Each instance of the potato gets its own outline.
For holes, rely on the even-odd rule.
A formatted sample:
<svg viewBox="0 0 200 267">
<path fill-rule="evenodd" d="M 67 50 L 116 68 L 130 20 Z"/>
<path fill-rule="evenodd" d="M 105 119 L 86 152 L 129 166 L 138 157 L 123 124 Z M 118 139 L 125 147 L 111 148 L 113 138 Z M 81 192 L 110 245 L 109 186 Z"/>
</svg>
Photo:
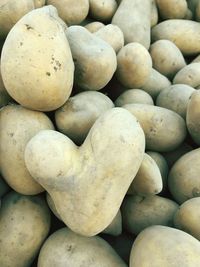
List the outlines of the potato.
<svg viewBox="0 0 200 267">
<path fill-rule="evenodd" d="M 77 1 L 71 0 L 58 0 L 60 1 L 54 0 L 47 0 L 47 5 L 51 5 L 55 6 L 57 10 L 59 15 L 67 24 L 68 25 L 80 24 L 87 16 L 89 11 L 89 0 L 75 0 Z"/>
<path fill-rule="evenodd" d="M 0 131 L 1 140 L 0 153 L 0 163 L 2 175 L 7 183 L 16 191 L 20 193 L 30 195 L 39 193 L 45 190 L 31 177 L 25 165 L 24 158 L 24 153 L 25 147 L 28 141 L 37 133 L 42 130 L 47 129 L 54 129 L 53 124 L 47 116 L 41 112 L 29 110 L 18 105 L 8 105 L 0 110 L 0 120 L 1 124 Z"/>
<path fill-rule="evenodd" d="M 91 91 L 85 91 L 74 96 L 68 99 L 68 101 L 60 108 L 55 112 L 55 119 L 58 130 L 66 135 L 77 144 L 81 144 L 85 139 L 90 129 L 98 117 L 102 114 L 109 109 L 113 108 L 114 106 L 113 102 L 105 95 L 99 92 Z"/>
<path fill-rule="evenodd" d="M 0 72 L 0 108 L 8 104 L 12 99 L 8 93 L 7 92 L 3 83 L 1 75 L 1 69 Z"/>
<path fill-rule="evenodd" d="M 72 53 L 73 59 L 75 63 L 75 84 L 81 88 L 85 90 L 99 90 L 103 88 L 111 79 L 116 69 L 117 65 L 116 54 L 112 47 L 107 43 L 101 39 L 97 37 L 82 26 L 72 26 L 67 29 L 66 33 L 70 46 Z"/>
<path fill-rule="evenodd" d="M 200 90 L 195 90 L 192 94 L 187 107 L 186 123 L 188 131 L 189 131 L 190 135 L 196 144 L 197 143 L 199 146 L 200 142 L 200 124 L 199 120 L 200 112 Z"/>
<path fill-rule="evenodd" d="M 179 207 L 177 203 L 169 199 L 154 195 L 145 197 L 140 196 L 136 195 L 134 196 L 127 196 L 124 200 L 122 206 L 122 212 L 123 224 L 126 230 L 133 234 L 137 235 L 143 230 L 148 227 L 152 225 L 156 225 L 173 226 L 173 218 L 175 214 Z"/>
<path fill-rule="evenodd" d="M 145 196 L 157 194 L 161 192 L 163 187 L 161 174 L 159 169 L 156 163 L 153 158 L 152 158 L 147 154 L 145 152 L 143 160 L 137 173 L 129 189 L 128 193 L 135 193 L 141 196 Z"/>
<path fill-rule="evenodd" d="M 153 66 L 154 70 L 155 69 L 165 76 L 170 79 L 172 79 L 177 72 L 181 69 L 186 66 L 185 60 L 181 52 L 176 45 L 172 42 L 168 40 L 159 40 L 155 42 L 150 46 L 150 54 L 152 58 Z"/>
<path fill-rule="evenodd" d="M 0 238 L 1 242 L 0 257 L 0 266 L 5 267 L 26 267 L 31 265 L 48 233 L 50 228 L 50 213 L 48 208 L 45 202 L 41 196 L 27 196 L 21 195 L 15 192 L 11 192 L 5 196 L 2 201 L 2 206 L 0 210 Z"/>
<path fill-rule="evenodd" d="M 173 80 L 173 84 L 185 84 L 195 88 L 196 87 L 200 85 L 200 63 L 191 63 L 180 70 L 175 76 Z"/>
<path fill-rule="evenodd" d="M 105 26 L 102 22 L 96 21 L 92 22 L 91 22 L 85 25 L 84 27 L 89 31 L 92 33 L 96 32 L 97 31 Z"/>
<path fill-rule="evenodd" d="M 117 55 L 117 67 L 116 76 L 120 83 L 127 88 L 139 88 L 143 86 L 149 78 L 151 74 L 152 64 L 152 60 L 146 48 L 144 48 L 141 44 L 137 43 L 129 43 L 121 49 Z"/>
<path fill-rule="evenodd" d="M 151 3 L 152 1 L 151 6 L 151 27 L 155 26 L 158 22 L 158 10 L 156 2 L 156 0 L 152 0 Z"/>
<path fill-rule="evenodd" d="M 130 257 L 130 267 L 180 267 L 189 267 L 200 266 L 200 242 L 190 235 L 182 231 L 165 226 L 160 226 L 158 225 L 149 227 L 140 233 L 133 244 Z"/>
<path fill-rule="evenodd" d="M 47 239 L 42 248 L 39 255 L 38 263 L 37 267 L 62 267 L 66 266 L 75 267 L 91 267 L 89 266 L 98 267 L 125 267 L 127 266 L 110 245 L 105 241 L 101 238 L 97 236 L 93 237 L 84 237 L 76 234 L 66 228 L 62 228 L 55 232 Z"/>
<path fill-rule="evenodd" d="M 156 163 L 160 171 L 162 179 L 163 186 L 163 190 L 161 191 L 166 191 L 167 189 L 167 181 L 169 169 L 168 164 L 165 158 L 160 153 L 152 151 L 146 151 L 146 152 Z"/>
<path fill-rule="evenodd" d="M 184 140 L 186 136 L 186 127 L 184 119 L 176 113 L 167 109 L 150 105 L 140 104 L 129 104 L 122 106 L 134 115 L 138 120 L 141 125 L 143 130 L 145 134 L 146 144 L 146 149 L 155 151 L 160 152 L 164 152 L 171 151 L 178 147 Z"/>
<path fill-rule="evenodd" d="M 98 37 L 105 41 L 112 46 L 116 53 L 124 46 L 124 38 L 123 33 L 119 27 L 115 25 L 109 24 L 104 27 L 101 28 L 97 31 L 94 34 Z"/>
<path fill-rule="evenodd" d="M 199 148 L 191 151 L 185 154 L 175 162 L 169 173 L 168 179 L 168 183 L 169 189 L 173 197 L 177 202 L 181 204 L 187 200 L 195 197 L 199 197 L 200 195 L 200 182 L 199 178 L 200 166 L 200 150 Z"/>
<path fill-rule="evenodd" d="M 127 111 L 121 108 L 113 108 L 99 117 L 91 129 L 83 145 L 78 149 L 70 139 L 59 132 L 48 130 L 42 131 L 33 137 L 26 147 L 25 156 L 26 166 L 31 174 L 48 192 L 52 198 L 59 214 L 66 225 L 74 231 L 82 235 L 89 236 L 95 235 L 105 229 L 111 222 L 117 213 L 124 197 L 132 181 L 138 170 L 143 158 L 145 142 L 144 134 L 137 120 Z"/>
<path fill-rule="evenodd" d="M 159 11 L 159 13 L 162 19 L 181 19 L 185 17 L 187 10 L 187 1 L 185 0 L 170 0 L 166 1 L 164 0 L 156 0 Z"/>
<path fill-rule="evenodd" d="M 154 42 L 158 40 L 165 39 L 169 40 L 175 43 L 175 44 L 181 51 L 184 55 L 194 55 L 200 53 L 200 24 L 197 22 L 188 20 L 180 19 L 170 19 L 172 20 L 167 20 L 162 22 L 158 24 L 154 27 L 152 29 L 152 42 Z"/>
<path fill-rule="evenodd" d="M 162 107 L 169 109 L 173 111 L 174 111 L 185 119 L 186 118 L 187 106 L 190 98 L 193 92 L 196 91 L 195 89 L 190 86 L 183 84 L 178 84 L 165 88 L 165 89 L 161 91 L 156 100 L 156 105 Z"/>
<path fill-rule="evenodd" d="M 93 0 L 89 0 L 90 8 L 90 16 L 95 19 L 103 22 L 107 22 L 111 20 L 113 16 L 116 11 L 118 6 L 117 7 L 117 2 L 114 0 L 97 0 L 99 1 Z"/>
<path fill-rule="evenodd" d="M 200 201 L 200 197 L 196 197 L 188 200 L 183 203 L 177 211 L 174 217 L 174 223 L 175 227 L 188 233 L 193 236 L 199 240 L 200 240 L 200 229 L 199 220 L 200 214 L 199 209 Z"/>
<path fill-rule="evenodd" d="M 48 111 L 56 109 L 65 103 L 71 92 L 73 81 L 74 64 L 73 63 L 71 53 L 65 34 L 64 27 L 60 23 L 60 18 L 58 17 L 56 9 L 52 6 L 45 6 L 45 7 L 31 11 L 18 21 L 9 33 L 2 49 L 1 64 L 1 71 L 4 84 L 7 91 L 18 103 L 30 109 L 45 111 Z"/>
<path fill-rule="evenodd" d="M 7 193 L 10 189 L 9 187 L 1 176 L 0 174 L 0 198 Z"/>
<path fill-rule="evenodd" d="M 146 82 L 141 88 L 143 90 L 149 94 L 150 94 L 153 99 L 157 99 L 156 98 L 161 91 L 165 88 L 171 85 L 171 82 L 163 75 L 159 73 L 159 72 L 152 68 L 151 71 L 151 73 L 149 77 Z"/>
<path fill-rule="evenodd" d="M 141 0 L 123 0 L 119 6 L 117 10 L 112 19 L 112 24 L 119 26 L 123 33 L 124 34 L 125 44 L 136 42 L 141 44 L 147 49 L 149 48 L 150 44 L 150 40 L 151 18 L 151 1 L 147 0 L 139 1 Z"/>
<path fill-rule="evenodd" d="M 126 104 L 131 104 L 135 103 L 144 104 L 154 105 L 153 99 L 152 98 L 149 94 L 142 90 L 138 89 L 129 89 L 131 90 L 127 90 L 118 97 L 115 101 L 115 105 L 119 107 L 120 107 Z"/>
</svg>

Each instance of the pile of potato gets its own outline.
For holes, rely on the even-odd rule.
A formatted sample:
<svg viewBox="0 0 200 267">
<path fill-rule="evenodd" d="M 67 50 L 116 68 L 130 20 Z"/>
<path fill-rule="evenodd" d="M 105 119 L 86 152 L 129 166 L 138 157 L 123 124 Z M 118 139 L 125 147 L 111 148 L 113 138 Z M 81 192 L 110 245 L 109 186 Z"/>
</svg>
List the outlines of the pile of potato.
<svg viewBox="0 0 200 267">
<path fill-rule="evenodd" d="M 200 266 L 200 91 L 200 26 L 200 0 L 41 0 L 1 0 L 0 5 L 0 208 L 0 267 L 196 267 Z"/>
</svg>

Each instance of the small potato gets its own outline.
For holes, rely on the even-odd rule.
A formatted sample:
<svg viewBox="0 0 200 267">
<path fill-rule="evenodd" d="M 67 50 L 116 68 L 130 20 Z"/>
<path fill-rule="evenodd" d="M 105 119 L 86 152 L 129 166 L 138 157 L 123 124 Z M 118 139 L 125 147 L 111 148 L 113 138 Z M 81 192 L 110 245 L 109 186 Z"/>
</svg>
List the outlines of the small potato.
<svg viewBox="0 0 200 267">
<path fill-rule="evenodd" d="M 158 10 L 156 2 L 156 0 L 152 0 L 151 9 L 151 27 L 155 26 L 158 22 Z"/>
<path fill-rule="evenodd" d="M 52 6 L 46 6 L 41 8 L 31 11 L 18 21 L 9 33 L 3 46 L 1 60 L 1 72 L 3 81 L 6 89 L 11 96 L 21 105 L 33 110 L 48 111 L 57 109 L 64 104 L 69 97 L 72 89 L 74 72 L 74 66 L 71 53 L 68 42 L 66 38 L 65 31 L 63 24 L 58 16 L 56 8 Z"/>
<path fill-rule="evenodd" d="M 55 6 L 57 10 L 59 15 L 67 24 L 68 25 L 80 24 L 87 16 L 89 11 L 89 0 L 75 0 L 77 1 L 71 0 L 47 0 L 47 5 L 51 5 Z"/>
<path fill-rule="evenodd" d="M 6 90 L 2 80 L 1 73 L 1 69 L 0 71 L 0 108 L 8 104 L 12 99 Z"/>
<path fill-rule="evenodd" d="M 153 158 L 157 165 L 160 171 L 162 179 L 163 186 L 163 190 L 161 191 L 167 191 L 167 182 L 169 169 L 168 164 L 166 160 L 160 153 L 151 151 L 146 151 L 147 154 L 152 158 Z"/>
<path fill-rule="evenodd" d="M 195 89 L 190 86 L 183 84 L 178 84 L 165 88 L 165 89 L 161 91 L 156 100 L 156 105 L 162 107 L 166 108 L 170 110 L 174 111 L 185 119 L 186 118 L 187 106 L 190 98 L 193 92 L 196 91 Z"/>
<path fill-rule="evenodd" d="M 195 197 L 199 197 L 200 195 L 200 181 L 199 177 L 200 169 L 200 148 L 192 150 L 192 151 L 185 154 L 175 162 L 169 173 L 168 179 L 168 183 L 169 189 L 173 197 L 177 202 L 181 204 L 187 200 Z"/>
<path fill-rule="evenodd" d="M 196 197 L 188 200 L 183 203 L 177 211 L 174 217 L 174 223 L 175 227 L 188 233 L 193 236 L 199 240 L 200 240 L 200 223 L 199 225 L 200 212 L 199 208 L 200 204 L 200 197 Z"/>
<path fill-rule="evenodd" d="M 170 227 L 157 225 L 146 228 L 137 237 L 133 244 L 130 257 L 130 267 L 195 267 L 200 266 L 200 242 L 196 239 L 190 235 L 184 232 Z"/>
<path fill-rule="evenodd" d="M 185 17 L 187 10 L 187 1 L 185 0 L 156 0 L 159 11 L 159 13 L 162 19 L 181 19 Z"/>
<path fill-rule="evenodd" d="M 90 16 L 95 19 L 103 22 L 107 22 L 111 20 L 113 16 L 116 11 L 118 6 L 116 1 L 114 0 L 97 0 L 99 1 L 93 0 L 89 0 L 90 10 Z"/>
<path fill-rule="evenodd" d="M 37 267 L 62 267 L 66 266 L 75 267 L 87 267 L 91 266 L 96 267 L 127 267 L 127 266 L 110 245 L 106 241 L 101 238 L 97 236 L 91 237 L 90 238 L 81 236 L 76 234 L 70 230 L 66 228 L 62 228 L 51 235 L 45 242 L 40 251 Z"/>
<path fill-rule="evenodd" d="M 180 19 L 172 19 L 161 22 L 154 27 L 152 29 L 152 42 L 154 42 L 158 40 L 165 39 L 169 40 L 175 43 L 175 44 L 180 50 L 183 54 L 184 55 L 194 55 L 200 53 L 200 24 L 197 22 L 188 20 Z"/>
<path fill-rule="evenodd" d="M 192 94 L 188 104 L 187 109 L 186 122 L 187 128 L 191 136 L 195 143 L 200 144 L 200 120 L 199 122 L 200 114 L 200 90 L 197 90 L 192 93 Z"/>
<path fill-rule="evenodd" d="M 44 190 L 31 176 L 27 169 L 25 165 L 24 158 L 24 153 L 25 147 L 28 141 L 37 133 L 42 130 L 47 129 L 55 129 L 52 123 L 50 120 L 44 113 L 36 111 L 29 110 L 18 105 L 8 105 L 0 110 L 0 134 L 1 138 L 0 155 L 0 161 L 1 171 L 2 175 L 11 188 L 20 193 L 30 195 L 38 194 Z"/>
<path fill-rule="evenodd" d="M 176 45 L 172 42 L 168 40 L 159 40 L 155 42 L 150 46 L 150 54 L 152 58 L 153 66 L 155 69 L 165 76 L 170 79 L 172 79 L 177 72 L 181 69 L 186 66 L 185 60 L 181 52 Z"/>
<path fill-rule="evenodd" d="M 126 44 L 134 42 L 140 43 L 142 45 L 147 49 L 149 49 L 150 43 L 151 18 L 151 1 L 149 0 L 123 0 L 119 6 L 117 10 L 112 19 L 112 24 L 119 26 L 119 27 L 122 31 L 124 35 L 125 43 Z"/>
<path fill-rule="evenodd" d="M 91 91 L 85 91 L 74 96 L 68 99 L 68 101 L 60 108 L 55 112 L 55 119 L 58 130 L 66 135 L 77 144 L 81 144 L 85 139 L 90 129 L 99 116 L 109 109 L 113 108 L 114 106 L 113 102 L 105 95 L 99 92 Z"/>
<path fill-rule="evenodd" d="M 184 140 L 186 136 L 186 127 L 184 119 L 176 113 L 170 110 L 163 108 L 151 105 L 139 104 L 129 104 L 122 106 L 126 109 L 133 115 L 137 118 L 144 131 L 146 140 L 146 149 L 155 151 L 160 152 L 172 151 L 180 145 Z"/>
<path fill-rule="evenodd" d="M 105 41 L 112 46 L 116 53 L 124 46 L 124 38 L 123 33 L 119 27 L 115 25 L 110 24 L 103 27 L 101 28 L 97 31 L 94 34 L 98 37 Z"/>
<path fill-rule="evenodd" d="M 73 58 L 75 65 L 75 72 L 74 76 L 75 80 L 75 84 L 79 86 L 81 89 L 88 90 L 99 90 L 103 88 L 111 79 L 117 67 L 117 63 L 116 54 L 114 50 L 109 44 L 88 31 L 88 30 L 81 26 L 71 26 L 66 30 L 66 34 L 69 42 Z"/>
<path fill-rule="evenodd" d="M 91 22 L 85 25 L 84 27 L 89 31 L 92 33 L 93 33 L 99 30 L 105 26 L 102 22 L 96 21 L 92 22 Z"/>
<path fill-rule="evenodd" d="M 149 94 L 153 99 L 157 99 L 156 98 L 161 91 L 167 87 L 169 87 L 171 84 L 171 82 L 163 75 L 159 73 L 159 72 L 152 68 L 150 76 L 146 82 L 141 88 L 143 90 Z"/>
<path fill-rule="evenodd" d="M 115 106 L 121 107 L 122 106 L 126 104 L 135 104 L 133 103 L 145 104 L 154 105 L 153 99 L 152 98 L 149 94 L 142 90 L 138 89 L 129 89 L 131 90 L 127 90 L 118 97 L 115 101 Z"/>
<path fill-rule="evenodd" d="M 144 196 L 152 195 L 160 193 L 162 190 L 163 186 L 161 174 L 157 164 L 156 163 L 152 157 L 145 153 L 144 156 L 143 160 L 137 173 L 133 181 L 132 182 L 130 187 L 128 193 L 136 193 L 137 195 Z"/>
<path fill-rule="evenodd" d="M 194 88 L 200 85 L 200 63 L 191 63 L 180 70 L 175 76 L 173 80 L 173 84 L 185 84 L 190 86 Z"/>
<path fill-rule="evenodd" d="M 5 196 L 2 201 L 2 205 L 0 211 L 0 238 L 1 242 L 0 257 L 0 266 L 5 267 L 26 267 L 30 266 L 39 251 L 41 246 L 48 234 L 50 227 L 50 213 L 47 204 L 41 196 L 27 196 L 21 195 L 15 192 L 11 192 Z"/>
<path fill-rule="evenodd" d="M 152 60 L 149 53 L 146 48 L 144 48 L 141 44 L 137 43 L 129 43 L 121 49 L 117 55 L 117 67 L 116 76 L 120 83 L 127 88 L 139 88 L 143 86 L 147 81 L 149 78 L 151 74 L 152 64 Z"/>
<path fill-rule="evenodd" d="M 173 226 L 173 218 L 175 214 L 179 207 L 177 203 L 169 199 L 154 195 L 145 197 L 134 195 L 136 196 L 127 196 L 124 200 L 122 206 L 122 214 L 123 224 L 126 230 L 136 235 L 138 235 L 141 231 L 150 226 L 155 225 Z"/>
</svg>

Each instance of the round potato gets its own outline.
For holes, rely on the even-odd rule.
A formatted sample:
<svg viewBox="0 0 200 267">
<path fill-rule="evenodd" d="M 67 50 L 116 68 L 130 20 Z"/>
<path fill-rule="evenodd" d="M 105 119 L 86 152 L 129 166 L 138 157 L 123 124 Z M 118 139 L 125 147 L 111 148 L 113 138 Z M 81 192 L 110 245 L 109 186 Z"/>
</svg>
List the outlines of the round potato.
<svg viewBox="0 0 200 267">
<path fill-rule="evenodd" d="M 111 20 L 113 16 L 116 11 L 118 6 L 116 1 L 114 0 L 97 0 L 99 1 L 93 0 L 89 0 L 90 8 L 90 12 L 89 12 L 91 17 L 95 19 L 103 22 L 107 22 Z"/>
<path fill-rule="evenodd" d="M 181 69 L 186 66 L 185 60 L 181 52 L 176 45 L 172 42 L 168 40 L 159 40 L 155 42 L 150 46 L 150 54 L 152 58 L 153 66 L 155 69 L 165 76 L 170 79 L 172 79 L 177 72 Z"/>
<path fill-rule="evenodd" d="M 47 204 L 41 196 L 27 196 L 21 195 L 15 192 L 11 192 L 5 196 L 2 201 L 2 206 L 0 210 L 0 238 L 1 242 L 0 257 L 0 266 L 5 267 L 24 267 L 31 266 L 32 262 L 38 253 L 41 246 L 48 234 L 50 227 L 50 213 Z"/>
<path fill-rule="evenodd" d="M 66 228 L 63 228 L 53 233 L 48 239 L 47 239 L 42 248 L 39 255 L 38 263 L 37 267 L 61 267 L 65 266 L 76 267 L 87 267 L 91 266 L 96 267 L 127 267 L 127 266 L 110 245 L 106 241 L 101 238 L 97 236 L 88 238 L 78 235 Z"/>
<path fill-rule="evenodd" d="M 75 0 L 77 1 L 71 0 L 58 0 L 60 1 L 54 0 L 47 0 L 47 5 L 51 5 L 55 6 L 57 10 L 59 15 L 67 24 L 68 25 L 80 24 L 87 16 L 89 11 L 89 0 Z"/>
<path fill-rule="evenodd" d="M 159 13 L 162 19 L 180 19 L 185 18 L 187 10 L 187 1 L 185 0 L 167 0 L 169 1 L 161 0 L 156 0 L 157 5 L 159 10 Z"/>
<path fill-rule="evenodd" d="M 48 111 L 57 109 L 64 104 L 69 97 L 71 93 L 73 83 L 74 67 L 71 52 L 67 41 L 63 24 L 57 14 L 56 8 L 52 6 L 46 6 L 41 8 L 31 11 L 18 21 L 9 33 L 3 46 L 1 60 L 1 72 L 3 81 L 6 89 L 11 96 L 21 105 L 33 110 Z"/>
<path fill-rule="evenodd" d="M 183 203 L 177 211 L 174 217 L 174 223 L 175 227 L 188 233 L 193 236 L 199 240 L 200 240 L 200 227 L 199 223 L 200 213 L 199 209 L 200 201 L 200 197 L 196 197 L 188 200 Z"/>
<path fill-rule="evenodd" d="M 165 226 L 158 226 L 152 226 L 147 228 L 139 234 L 133 244 L 130 257 L 130 267 L 176 267 L 180 266 L 189 267 L 200 266 L 200 245 L 199 241 L 190 235 L 182 231 Z"/>
<path fill-rule="evenodd" d="M 114 107 L 113 102 L 105 95 L 99 92 L 91 91 L 85 91 L 74 96 L 68 99 L 68 101 L 60 108 L 55 112 L 55 120 L 59 131 L 65 134 L 75 142 L 75 143 L 80 144 L 84 141 L 90 129 L 98 117 L 106 111 Z"/>
<path fill-rule="evenodd" d="M 171 169 L 169 173 L 168 180 L 169 189 L 173 197 L 177 202 L 181 204 L 187 200 L 195 197 L 199 197 L 200 195 L 200 182 L 199 178 L 200 166 L 200 148 L 192 150 L 192 151 L 185 154 L 178 160 L 176 162 Z"/>
<path fill-rule="evenodd" d="M 66 34 L 69 42 L 73 58 L 75 65 L 75 84 L 79 86 L 81 89 L 88 90 L 99 90 L 103 88 L 111 79 L 116 69 L 117 63 L 116 54 L 114 50 L 109 44 L 88 31 L 88 30 L 81 26 L 71 26 L 66 30 Z"/>
<path fill-rule="evenodd" d="M 96 21 L 88 23 L 84 26 L 88 31 L 90 31 L 92 33 L 93 33 L 99 30 L 105 26 L 102 22 Z"/>
<path fill-rule="evenodd" d="M 34 111 L 29 110 L 18 105 L 8 105 L 0 110 L 0 120 L 1 124 L 0 131 L 1 140 L 0 153 L 0 163 L 2 175 L 11 188 L 20 193 L 30 195 L 38 194 L 44 190 L 40 184 L 39 184 L 32 178 L 25 165 L 24 158 L 24 153 L 25 147 L 29 140 L 37 133 L 42 130 L 47 129 L 54 129 L 53 125 L 49 118 L 42 112 Z"/>
<path fill-rule="evenodd" d="M 127 196 L 124 200 L 122 206 L 122 214 L 123 224 L 126 230 L 136 235 L 138 235 L 141 231 L 150 226 L 155 225 L 173 226 L 173 219 L 175 214 L 179 207 L 177 203 L 169 199 L 154 195 L 154 196 L 141 197 L 141 196 L 136 195 L 134 196 Z"/>
<path fill-rule="evenodd" d="M 122 106 L 126 104 L 132 104 L 136 103 L 143 104 L 147 104 L 154 105 L 153 99 L 152 98 L 149 94 L 142 90 L 138 89 L 129 89 L 131 90 L 127 90 L 118 97 L 115 101 L 115 106 L 121 107 Z"/>
<path fill-rule="evenodd" d="M 165 88 L 165 89 L 161 91 L 156 100 L 156 105 L 162 107 L 166 108 L 175 112 L 181 116 L 185 119 L 186 117 L 187 108 L 189 100 L 193 92 L 196 91 L 195 89 L 190 86 L 183 84 L 178 84 Z"/>
<path fill-rule="evenodd" d="M 186 125 L 184 120 L 181 116 L 174 112 L 170 110 L 163 108 L 151 105 L 139 104 L 127 104 L 122 107 L 126 109 L 133 115 L 137 118 L 142 127 L 145 134 L 146 142 L 146 149 L 161 152 L 171 151 L 178 147 L 184 140 L 186 136 L 187 131 L 186 130 Z"/>
<path fill-rule="evenodd" d="M 119 81 L 124 87 L 129 88 L 139 88 L 143 86 L 147 81 L 149 78 L 151 74 L 152 64 L 152 60 L 149 53 L 146 48 L 144 48 L 141 44 L 137 43 L 129 43 L 121 49 L 117 55 L 117 67 L 116 76 Z"/>
</svg>

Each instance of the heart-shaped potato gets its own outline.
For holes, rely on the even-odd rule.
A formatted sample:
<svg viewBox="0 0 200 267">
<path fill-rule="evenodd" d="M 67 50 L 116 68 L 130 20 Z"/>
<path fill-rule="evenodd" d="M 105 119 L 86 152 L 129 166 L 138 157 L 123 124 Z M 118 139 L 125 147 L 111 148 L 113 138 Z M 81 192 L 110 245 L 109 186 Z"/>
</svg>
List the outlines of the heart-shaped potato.
<svg viewBox="0 0 200 267">
<path fill-rule="evenodd" d="M 25 160 L 27 168 L 36 181 L 40 183 L 48 192 L 51 196 L 58 212 L 64 223 L 75 232 L 87 236 L 93 236 L 105 229 L 111 222 L 117 213 L 125 195 L 141 164 L 144 154 L 145 140 L 143 131 L 137 120 L 127 110 L 120 108 L 113 108 L 100 116 L 91 129 L 85 141 L 81 147 L 77 147 L 69 138 L 58 132 L 50 130 L 42 131 L 33 137 L 27 145 L 25 152 Z"/>
</svg>

